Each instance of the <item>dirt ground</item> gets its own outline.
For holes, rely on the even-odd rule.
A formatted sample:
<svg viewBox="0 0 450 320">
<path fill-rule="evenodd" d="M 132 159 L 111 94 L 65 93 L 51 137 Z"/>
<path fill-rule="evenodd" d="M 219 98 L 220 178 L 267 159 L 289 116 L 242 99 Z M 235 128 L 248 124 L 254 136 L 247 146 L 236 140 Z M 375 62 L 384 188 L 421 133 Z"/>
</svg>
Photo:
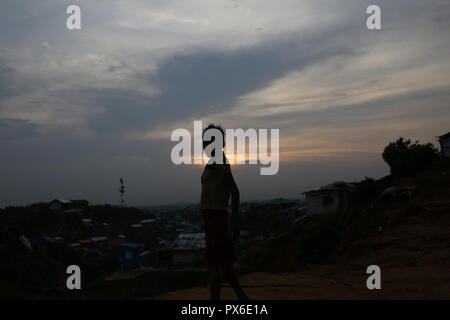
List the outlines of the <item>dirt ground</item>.
<svg viewBox="0 0 450 320">
<path fill-rule="evenodd" d="M 328 300 L 357 299 L 450 299 L 450 273 L 448 268 L 432 269 L 417 267 L 382 269 L 381 290 L 369 290 L 366 286 L 367 275 L 362 267 L 360 272 L 339 270 L 325 267 L 318 267 L 307 271 L 298 273 L 252 273 L 241 277 L 241 283 L 250 298 L 256 300 L 293 300 L 324 299 Z M 200 300 L 208 299 L 209 293 L 207 287 L 198 287 L 185 290 L 170 292 L 155 296 L 150 299 L 175 300 L 183 300 L 187 299 Z M 222 292 L 223 299 L 232 300 L 236 297 L 230 287 L 225 285 Z"/>
</svg>

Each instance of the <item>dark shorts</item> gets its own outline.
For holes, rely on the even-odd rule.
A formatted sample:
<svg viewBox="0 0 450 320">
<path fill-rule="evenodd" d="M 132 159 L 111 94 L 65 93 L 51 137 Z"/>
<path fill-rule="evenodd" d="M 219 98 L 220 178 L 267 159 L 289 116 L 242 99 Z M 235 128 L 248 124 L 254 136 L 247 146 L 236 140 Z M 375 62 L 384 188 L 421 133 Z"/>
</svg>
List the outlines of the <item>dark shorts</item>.
<svg viewBox="0 0 450 320">
<path fill-rule="evenodd" d="M 226 211 L 206 210 L 202 210 L 202 214 L 205 225 L 206 257 L 207 262 L 211 264 L 224 264 L 233 263 L 237 257 L 232 238 L 229 216 Z"/>
</svg>

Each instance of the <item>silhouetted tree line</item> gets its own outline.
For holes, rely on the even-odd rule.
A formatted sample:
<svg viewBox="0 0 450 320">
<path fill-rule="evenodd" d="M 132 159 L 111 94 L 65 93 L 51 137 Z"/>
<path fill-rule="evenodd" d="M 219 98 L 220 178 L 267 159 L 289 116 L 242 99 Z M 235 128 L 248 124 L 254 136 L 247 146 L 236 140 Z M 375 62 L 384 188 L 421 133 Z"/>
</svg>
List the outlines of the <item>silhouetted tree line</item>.
<svg viewBox="0 0 450 320">
<path fill-rule="evenodd" d="M 401 137 L 394 142 L 390 142 L 385 148 L 382 154 L 383 159 L 389 166 L 392 174 L 398 176 L 413 176 L 425 170 L 434 162 L 440 158 L 439 152 L 435 146 L 431 143 L 421 144 L 417 141 L 413 143 L 411 140 Z"/>
</svg>

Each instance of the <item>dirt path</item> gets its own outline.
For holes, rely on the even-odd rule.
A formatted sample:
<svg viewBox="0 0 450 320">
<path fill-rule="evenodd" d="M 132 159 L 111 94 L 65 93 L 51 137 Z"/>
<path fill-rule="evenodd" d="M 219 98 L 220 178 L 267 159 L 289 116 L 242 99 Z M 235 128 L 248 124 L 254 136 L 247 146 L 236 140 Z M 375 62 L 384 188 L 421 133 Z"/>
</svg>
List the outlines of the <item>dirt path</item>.
<svg viewBox="0 0 450 320">
<path fill-rule="evenodd" d="M 241 277 L 241 283 L 252 300 L 289 300 L 312 299 L 331 299 L 335 300 L 348 299 L 450 299 L 450 273 L 447 268 L 433 269 L 414 267 L 382 270 L 382 290 L 368 290 L 366 286 L 367 276 L 363 268 L 361 272 L 340 270 L 328 267 L 319 267 L 300 273 L 252 273 Z M 205 286 L 183 290 L 170 292 L 155 296 L 150 299 L 175 300 L 183 300 L 188 299 L 199 300 L 208 299 L 208 290 Z M 222 293 L 224 299 L 236 299 L 229 285 L 225 286 Z"/>
</svg>

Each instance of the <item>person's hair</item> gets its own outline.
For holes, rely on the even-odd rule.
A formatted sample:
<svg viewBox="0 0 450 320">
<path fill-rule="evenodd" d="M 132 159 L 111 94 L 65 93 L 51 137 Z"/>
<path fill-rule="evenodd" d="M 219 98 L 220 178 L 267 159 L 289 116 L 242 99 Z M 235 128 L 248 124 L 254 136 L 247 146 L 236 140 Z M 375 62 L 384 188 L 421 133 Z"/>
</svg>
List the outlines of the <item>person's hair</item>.
<svg viewBox="0 0 450 320">
<path fill-rule="evenodd" d="M 211 140 L 212 141 L 207 141 L 203 140 L 206 131 L 207 131 L 211 129 L 216 129 L 220 131 L 222 135 L 223 143 L 223 147 L 225 147 L 225 132 L 223 128 L 219 125 L 217 125 L 213 123 L 209 123 L 207 127 L 204 129 L 202 134 L 203 148 L 204 149 L 210 144 L 215 141 L 215 137 L 213 136 Z"/>
</svg>

